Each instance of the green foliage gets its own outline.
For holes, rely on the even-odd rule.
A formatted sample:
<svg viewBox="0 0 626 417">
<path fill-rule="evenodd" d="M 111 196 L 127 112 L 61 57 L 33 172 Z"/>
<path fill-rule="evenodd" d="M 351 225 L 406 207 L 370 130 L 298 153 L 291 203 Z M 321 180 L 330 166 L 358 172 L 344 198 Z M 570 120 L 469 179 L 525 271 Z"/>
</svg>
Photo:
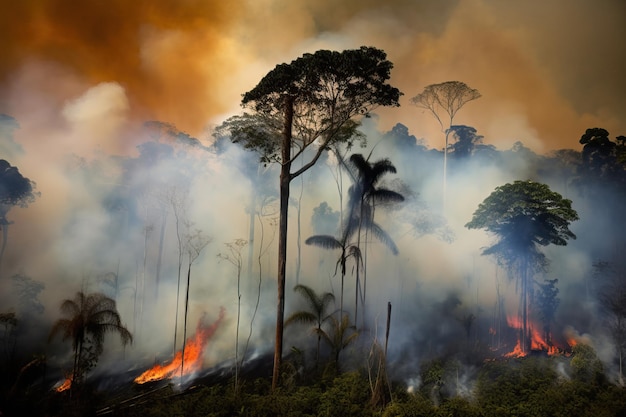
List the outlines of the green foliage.
<svg viewBox="0 0 626 417">
<path fill-rule="evenodd" d="M 366 379 L 362 375 L 357 372 L 349 372 L 336 377 L 331 387 L 319 397 L 319 409 L 318 416 L 323 417 L 346 416 L 364 416 L 373 415 L 373 411 L 369 407 L 370 391 Z"/>
<path fill-rule="evenodd" d="M 485 415 L 494 416 L 545 416 L 550 414 L 536 407 L 541 399 L 544 391 L 557 383 L 557 375 L 549 358 L 538 358 L 528 357 L 519 360 L 509 361 L 502 361 L 486 363 L 479 375 L 476 385 L 476 398 L 478 404 Z"/>
<path fill-rule="evenodd" d="M 232 381 L 217 382 L 206 385 L 200 384 L 181 392 L 174 391 L 171 386 L 162 389 L 128 393 L 136 398 L 130 402 L 123 401 L 116 395 L 106 399 L 92 389 L 78 402 L 67 396 L 54 395 L 55 403 L 48 402 L 47 415 L 92 415 L 101 410 L 109 410 L 112 417 L 141 415 L 151 417 L 171 416 L 200 417 L 221 417 L 240 416 L 250 417 L 283 416 L 289 417 L 314 416 L 447 417 L 451 416 L 556 417 L 598 416 L 603 417 L 626 415 L 626 397 L 622 388 L 602 383 L 586 382 L 576 378 L 570 380 L 560 377 L 555 370 L 557 365 L 569 361 L 566 357 L 527 357 L 519 359 L 484 363 L 471 397 L 451 396 L 443 397 L 438 405 L 421 392 L 408 393 L 404 384 L 394 384 L 393 400 L 382 409 L 375 409 L 370 404 L 370 383 L 366 374 L 358 371 L 347 372 L 337 376 L 318 379 L 306 375 L 299 383 L 287 389 L 282 387 L 271 392 L 269 378 L 244 382 L 236 396 Z M 423 377 L 428 378 L 427 386 L 450 375 L 452 360 L 433 360 L 424 368 Z M 31 398 L 31 404 L 21 403 L 19 410 L 33 411 L 29 415 L 44 415 L 44 403 Z M 589 350 L 583 348 L 579 353 L 589 354 Z"/>
<path fill-rule="evenodd" d="M 389 404 L 383 412 L 382 417 L 429 417 L 434 415 L 435 408 L 431 402 L 425 397 L 418 393 L 419 394 L 409 394 Z"/>
<path fill-rule="evenodd" d="M 569 224 L 573 221 L 578 220 L 578 213 L 571 208 L 572 201 L 564 198 L 558 193 L 551 191 L 547 185 L 531 181 L 516 181 L 498 187 L 482 202 L 474 213 L 471 221 L 464 225 L 470 229 L 483 229 L 499 238 L 498 242 L 492 246 L 484 250 L 483 254 L 493 254 L 510 263 L 523 255 L 538 253 L 538 247 L 552 244 L 563 246 L 567 244 L 567 240 L 576 238 L 569 228 Z"/>
<path fill-rule="evenodd" d="M 602 363 L 591 346 L 585 344 L 579 343 L 573 347 L 572 352 L 571 366 L 574 378 L 583 382 L 591 382 L 598 383 L 603 380 L 603 367 Z"/>
</svg>

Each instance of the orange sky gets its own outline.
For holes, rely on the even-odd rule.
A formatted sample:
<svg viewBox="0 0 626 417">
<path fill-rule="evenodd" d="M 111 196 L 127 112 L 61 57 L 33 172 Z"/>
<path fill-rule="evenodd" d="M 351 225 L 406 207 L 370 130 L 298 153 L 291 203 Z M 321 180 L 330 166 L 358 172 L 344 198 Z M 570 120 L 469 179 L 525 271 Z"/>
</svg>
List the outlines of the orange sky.
<svg viewBox="0 0 626 417">
<path fill-rule="evenodd" d="M 90 118 L 90 123 L 80 123 L 82 134 L 108 126 L 154 119 L 172 123 L 193 135 L 208 139 L 207 129 L 239 110 L 240 95 L 254 86 L 273 66 L 318 49 L 343 49 L 369 45 L 384 49 L 395 66 L 390 81 L 404 93 L 400 108 L 381 111 L 381 130 L 400 122 L 406 124 L 414 135 L 426 138 L 431 146 L 441 146 L 437 123 L 408 102 L 428 84 L 458 79 L 479 90 L 484 97 L 464 107 L 455 122 L 475 126 L 487 142 L 506 149 L 517 139 L 538 152 L 565 147 L 579 149 L 578 140 L 587 127 L 604 127 L 614 136 L 626 134 L 626 47 L 626 3 L 620 0 L 577 0 L 506 2 L 495 0 L 433 1 L 421 0 L 361 1 L 271 0 L 133 0 L 84 1 L 56 0 L 23 0 L 5 3 L 0 19 L 0 112 L 14 116 L 26 131 L 39 133 Z M 97 141 L 116 141 L 114 130 Z M 98 111 L 88 106 L 97 101 Z"/>
</svg>

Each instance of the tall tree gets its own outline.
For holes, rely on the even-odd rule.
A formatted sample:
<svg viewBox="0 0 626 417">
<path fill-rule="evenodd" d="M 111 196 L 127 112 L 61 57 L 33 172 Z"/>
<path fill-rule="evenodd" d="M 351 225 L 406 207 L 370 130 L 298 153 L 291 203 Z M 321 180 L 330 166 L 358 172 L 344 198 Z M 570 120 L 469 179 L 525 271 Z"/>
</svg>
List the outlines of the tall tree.
<svg viewBox="0 0 626 417">
<path fill-rule="evenodd" d="M 531 181 L 516 181 L 498 187 L 482 202 L 474 213 L 471 221 L 464 226 L 470 229 L 484 229 L 497 238 L 496 243 L 483 250 L 483 255 L 493 255 L 510 269 L 511 275 L 516 277 L 520 291 L 522 315 L 522 349 L 526 353 L 530 339 L 528 335 L 528 305 L 533 273 L 546 266 L 547 261 L 540 248 L 551 244 L 565 246 L 568 240 L 577 238 L 569 228 L 570 223 L 578 219 L 578 214 L 571 206 L 571 200 L 565 199 L 558 193 L 551 191 L 547 185 Z"/>
<path fill-rule="evenodd" d="M 0 267 L 8 238 L 8 227 L 10 223 L 7 219 L 6 216 L 10 209 L 16 206 L 23 207 L 27 207 L 29 203 L 33 202 L 37 194 L 34 190 L 35 184 L 27 178 L 21 175 L 17 167 L 11 166 L 11 164 L 4 159 L 0 159 L 0 228 L 3 234 L 2 245 L 0 249 Z"/>
<path fill-rule="evenodd" d="M 248 244 L 244 239 L 238 238 L 231 242 L 224 243 L 228 250 L 228 253 L 218 253 L 218 258 L 225 260 L 232 264 L 236 268 L 237 276 L 237 315 L 236 324 L 235 347 L 235 377 L 234 384 L 235 392 L 237 393 L 239 389 L 239 374 L 245 358 L 245 351 L 240 360 L 239 357 L 239 335 L 241 312 L 241 299 L 242 295 L 241 290 L 241 274 L 243 266 L 243 258 L 241 254 L 242 248 Z"/>
<path fill-rule="evenodd" d="M 84 353 L 88 350 L 93 355 L 91 359 L 96 360 L 103 351 L 104 337 L 106 333 L 115 332 L 119 334 L 123 345 L 132 343 L 132 335 L 122 323 L 114 300 L 100 293 L 86 294 L 78 291 L 73 299 L 67 299 L 62 302 L 60 309 L 65 318 L 61 318 L 53 325 L 50 335 L 50 340 L 60 331 L 63 340 L 71 339 L 74 355 L 74 360 L 72 378 L 72 386 L 76 387 L 88 369 L 88 365 L 85 360 Z"/>
<path fill-rule="evenodd" d="M 185 237 L 185 247 L 188 259 L 187 270 L 187 280 L 184 309 L 183 332 L 183 341 L 182 352 L 185 352 L 185 350 L 187 339 L 187 323 L 188 315 L 192 265 L 206 247 L 212 240 L 210 237 L 205 234 L 199 229 L 191 230 L 192 223 L 188 222 L 185 222 L 185 227 L 187 230 Z M 184 373 L 184 355 L 183 353 L 181 363 L 181 380 Z"/>
<path fill-rule="evenodd" d="M 263 78 L 256 87 L 244 94 L 242 104 L 254 113 L 229 119 L 226 123 L 233 141 L 241 143 L 246 147 L 260 151 L 262 162 L 278 162 L 281 166 L 279 183 L 280 202 L 278 252 L 277 305 L 276 335 L 272 384 L 273 390 L 277 387 L 282 359 L 287 243 L 287 226 L 290 183 L 314 165 L 322 153 L 336 143 L 352 141 L 359 123 L 355 118 L 364 116 L 378 106 L 398 106 L 399 90 L 387 84 L 393 64 L 387 60 L 384 51 L 371 47 L 363 47 L 355 50 L 346 50 L 342 52 L 323 50 L 304 55 L 288 64 L 279 64 Z M 299 158 L 307 158 L 305 151 L 310 148 L 314 149 L 305 162 L 298 164 L 299 168 L 292 170 L 292 163 Z"/>
<path fill-rule="evenodd" d="M 439 124 L 441 129 L 445 134 L 444 154 L 443 177 L 443 205 L 445 210 L 447 179 L 447 158 L 449 137 L 454 118 L 459 110 L 468 102 L 480 98 L 481 94 L 476 89 L 472 89 L 464 83 L 459 81 L 447 81 L 442 83 L 429 85 L 425 87 L 423 91 L 409 100 L 413 105 L 426 110 L 432 114 Z"/>
<path fill-rule="evenodd" d="M 349 191 L 349 208 L 348 212 L 349 218 L 346 222 L 347 228 L 356 228 L 357 245 L 360 249 L 362 232 L 365 231 L 365 246 L 367 242 L 367 233 L 370 233 L 389 248 L 395 256 L 399 252 L 391 237 L 374 221 L 375 208 L 377 204 L 382 205 L 398 203 L 404 201 L 403 195 L 398 192 L 378 186 L 385 174 L 397 172 L 395 167 L 388 158 L 384 158 L 374 162 L 370 162 L 360 154 L 353 154 L 350 158 L 350 165 L 354 182 Z M 367 246 L 362 251 L 364 268 L 363 285 L 363 301 L 365 305 L 367 272 L 366 268 Z M 359 270 L 357 265 L 356 285 L 355 316 L 355 325 L 358 319 L 358 292 L 360 284 Z"/>
</svg>

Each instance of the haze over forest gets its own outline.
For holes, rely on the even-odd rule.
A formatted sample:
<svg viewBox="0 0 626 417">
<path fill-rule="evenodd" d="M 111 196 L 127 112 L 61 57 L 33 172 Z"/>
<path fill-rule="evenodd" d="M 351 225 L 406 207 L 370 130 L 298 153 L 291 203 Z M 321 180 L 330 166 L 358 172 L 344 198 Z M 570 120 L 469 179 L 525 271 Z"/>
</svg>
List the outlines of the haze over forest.
<svg viewBox="0 0 626 417">
<path fill-rule="evenodd" d="M 517 180 L 541 181 L 570 200 L 581 218 L 570 227 L 577 237 L 566 246 L 545 248 L 550 267 L 534 279 L 558 279 L 560 304 L 553 325 L 554 338 L 563 343 L 572 336 L 591 342 L 614 376 L 615 347 L 602 323 L 591 289 L 595 262 L 617 262 L 623 247 L 624 172 L 591 197 L 581 186 L 581 137 L 588 128 L 605 128 L 612 140 L 626 133 L 626 48 L 626 4 L 617 0 L 511 4 L 490 0 L 450 1 L 389 1 L 301 2 L 114 1 L 98 4 L 32 0 L 6 4 L 0 19 L 0 37 L 4 51 L 0 59 L 0 156 L 36 184 L 34 200 L 26 208 L 14 207 L 7 213 L 8 237 L 0 268 L 0 313 L 11 310 L 33 325 L 19 333 L 20 343 L 49 351 L 51 363 L 60 367 L 71 358 L 62 343 L 45 348 L 51 323 L 59 317 L 59 303 L 79 291 L 101 291 L 116 298 L 118 309 L 136 341 L 123 352 L 114 342 L 101 361 L 114 367 L 143 369 L 172 355 L 179 263 L 177 226 L 211 240 L 192 265 L 189 329 L 205 315 L 212 321 L 224 306 L 225 318 L 205 352 L 206 367 L 234 358 L 238 272 L 227 244 L 250 239 L 251 225 L 255 225 L 252 250 L 243 245 L 242 328 L 245 334 L 254 313 L 258 280 L 262 277 L 260 306 L 252 331 L 252 352 L 267 353 L 273 346 L 276 290 L 277 167 L 261 165 L 257 156 L 213 135 L 215 127 L 240 111 L 241 97 L 275 66 L 320 49 L 343 50 L 368 45 L 383 49 L 394 66 L 389 82 L 403 93 L 398 108 L 381 109 L 361 123 L 367 143 L 348 152 L 392 161 L 398 173 L 386 175 L 384 185 L 405 194 L 406 202 L 376 211 L 377 220 L 400 248 L 397 256 L 375 240 L 368 248 L 367 327 L 382 338 L 388 301 L 394 306 L 388 356 L 408 381 L 422 360 L 449 353 L 467 335 L 459 320 L 470 314 L 477 316 L 469 337 L 504 352 L 513 347 L 510 339 L 500 340 L 491 333 L 501 291 L 507 313 L 517 314 L 519 296 L 506 271 L 480 252 L 494 240 L 483 231 L 464 228 L 479 204 L 498 186 Z M 303 307 L 292 287 L 301 282 L 321 292 L 339 292 L 339 278 L 335 273 L 336 253 L 302 243 L 311 234 L 335 234 L 342 207 L 338 186 L 348 189 L 351 181 L 344 172 L 339 185 L 337 159 L 326 153 L 314 168 L 292 183 L 287 274 L 287 314 Z M 481 138 L 467 155 L 452 150 L 449 156 L 445 211 L 442 205 L 443 132 L 434 118 L 408 101 L 428 85 L 450 80 L 462 81 L 483 95 L 461 108 L 453 124 L 471 126 Z M 304 329 L 287 329 L 285 346 L 309 347 L 315 342 Z M 34 281 L 44 286 L 26 305 L 15 291 Z M 353 309 L 354 279 L 349 273 L 346 282 L 346 311 Z M 249 201 L 258 195 L 252 224 Z"/>
</svg>

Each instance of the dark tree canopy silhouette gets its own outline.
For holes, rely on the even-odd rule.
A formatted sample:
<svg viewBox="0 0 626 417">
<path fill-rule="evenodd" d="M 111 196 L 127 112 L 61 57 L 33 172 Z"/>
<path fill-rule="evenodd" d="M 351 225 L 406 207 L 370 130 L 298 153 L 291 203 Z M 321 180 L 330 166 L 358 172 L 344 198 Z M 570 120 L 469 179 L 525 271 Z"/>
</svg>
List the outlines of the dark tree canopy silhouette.
<svg viewBox="0 0 626 417">
<path fill-rule="evenodd" d="M 0 249 L 0 267 L 2 263 L 2 259 L 6 246 L 8 238 L 8 227 L 10 223 L 6 217 L 11 208 L 16 206 L 24 208 L 34 201 L 36 196 L 35 185 L 32 181 L 25 177 L 19 172 L 18 168 L 13 166 L 6 160 L 0 158 L 0 228 L 3 234 L 2 245 Z"/>
<path fill-rule="evenodd" d="M 522 350 L 527 352 L 528 334 L 528 296 L 531 290 L 533 272 L 546 266 L 546 258 L 539 248 L 549 245 L 565 246 L 568 240 L 577 238 L 569 228 L 570 223 L 578 219 L 578 213 L 571 207 L 572 202 L 553 191 L 545 184 L 531 181 L 516 181 L 498 187 L 482 202 L 474 213 L 471 221 L 464 225 L 470 229 L 484 229 L 498 239 L 495 244 L 483 250 L 483 255 L 493 255 L 508 268 L 518 280 L 521 296 L 522 318 Z"/>
<path fill-rule="evenodd" d="M 339 143 L 349 143 L 357 137 L 356 133 L 359 122 L 355 117 L 362 117 L 379 106 L 399 106 L 400 91 L 387 83 L 393 64 L 387 60 L 384 51 L 371 47 L 362 47 L 358 49 L 340 52 L 323 50 L 304 55 L 288 64 L 279 64 L 260 81 L 257 86 L 244 94 L 242 104 L 253 112 L 226 120 L 223 128 L 230 131 L 232 141 L 259 152 L 262 162 L 278 162 L 280 166 L 280 203 L 278 257 L 278 296 L 275 349 L 272 388 L 277 388 L 281 363 L 284 319 L 284 298 L 287 243 L 287 225 L 290 182 L 313 166 L 324 151 Z M 316 148 L 305 162 L 305 151 L 315 142 Z M 299 168 L 292 171 L 292 163 L 299 158 L 303 158 Z"/>
<path fill-rule="evenodd" d="M 477 134 L 477 130 L 473 127 L 464 125 L 452 125 L 450 129 L 454 142 L 449 145 L 449 149 L 452 150 L 452 155 L 454 158 L 461 159 L 466 158 L 472 155 L 475 149 L 476 145 L 482 143 L 483 136 Z"/>
<path fill-rule="evenodd" d="M 53 326 L 49 338 L 51 339 L 60 332 L 63 340 L 71 339 L 74 355 L 74 359 L 72 379 L 73 388 L 80 383 L 82 378 L 103 351 L 104 337 L 108 332 L 115 332 L 119 334 L 123 345 L 132 343 L 132 335 L 122 323 L 121 318 L 117 310 L 115 301 L 101 293 L 94 293 L 86 294 L 78 291 L 73 299 L 67 299 L 62 302 L 60 309 L 65 318 L 58 319 Z"/>
<path fill-rule="evenodd" d="M 349 189 L 348 218 L 345 223 L 348 230 L 353 229 L 352 233 L 356 233 L 357 241 L 356 246 L 361 249 L 362 235 L 364 231 L 364 238 L 363 242 L 367 245 L 369 233 L 385 245 L 394 255 L 398 255 L 398 249 L 395 243 L 385 230 L 374 221 L 375 210 L 376 206 L 386 206 L 396 204 L 404 201 L 404 196 L 398 192 L 387 188 L 381 187 L 380 183 L 385 174 L 397 172 L 395 167 L 387 157 L 371 163 L 360 154 L 352 154 L 349 160 L 354 183 Z M 366 265 L 367 257 L 367 246 L 361 251 L 363 258 L 363 307 L 365 308 L 367 273 Z M 361 284 L 359 270 L 357 265 L 356 283 L 355 312 L 354 320 L 356 325 L 358 318 L 358 294 Z"/>
</svg>

